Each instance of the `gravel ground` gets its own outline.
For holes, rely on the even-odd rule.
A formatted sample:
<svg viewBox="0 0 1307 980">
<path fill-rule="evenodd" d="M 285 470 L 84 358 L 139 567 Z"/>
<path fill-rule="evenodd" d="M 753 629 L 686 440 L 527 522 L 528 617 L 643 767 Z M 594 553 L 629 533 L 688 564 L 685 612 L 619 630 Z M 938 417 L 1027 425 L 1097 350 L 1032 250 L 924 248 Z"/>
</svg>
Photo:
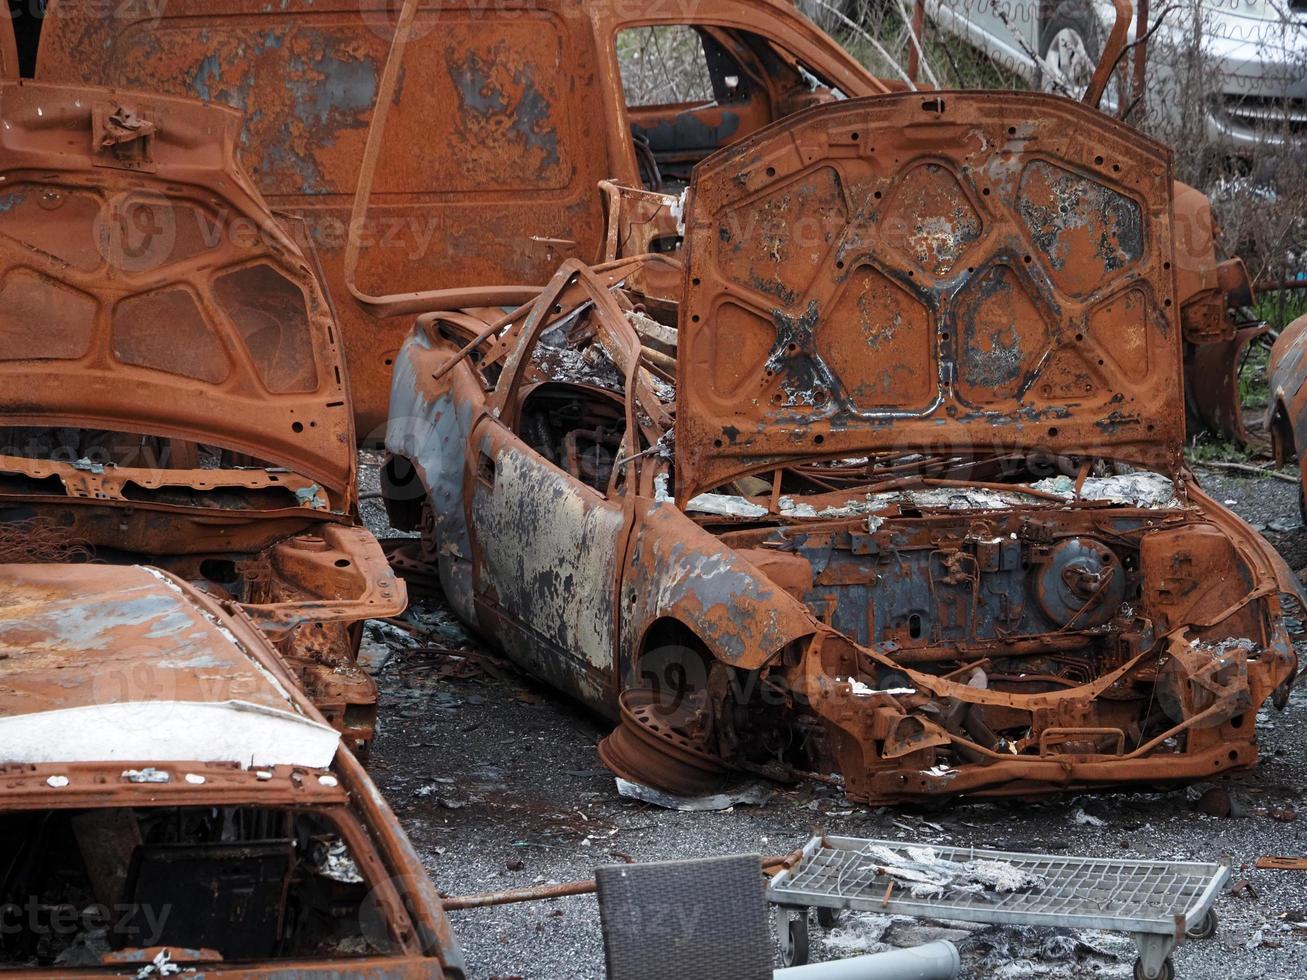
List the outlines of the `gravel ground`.
<svg viewBox="0 0 1307 980">
<path fill-rule="evenodd" d="M 421 641 L 387 624 L 369 624 L 363 649 L 383 689 L 383 720 L 369 765 L 442 891 L 465 894 L 590 878 L 596 865 L 749 852 L 783 855 L 816 832 L 1084 855 L 1213 860 L 1226 853 L 1235 859 L 1234 890 L 1217 901 L 1220 929 L 1213 939 L 1180 947 L 1173 956 L 1182 980 L 1299 980 L 1307 975 L 1307 872 L 1259 871 L 1251 863 L 1263 854 L 1307 855 L 1307 689 L 1297 689 L 1283 715 L 1269 708 L 1257 718 L 1264 762 L 1253 772 L 1174 792 L 1081 796 L 1036 803 L 960 803 L 932 813 L 853 807 L 825 786 L 776 791 L 766 804 L 713 813 L 678 813 L 621 798 L 595 755 L 595 743 L 608 732 L 604 723 L 482 652 L 436 598 L 416 600 L 409 618 L 427 634 Z M 1129 977 L 1134 956 L 1132 943 L 1112 934 L 967 928 L 868 915 L 848 918 L 829 934 L 812 925 L 814 961 L 948 936 L 963 950 L 965 977 Z M 584 896 L 451 913 L 472 977 L 562 980 L 605 976 L 596 902 Z M 1199 469 L 1202 486 L 1263 531 L 1296 569 L 1307 565 L 1307 532 L 1300 525 L 1294 484 Z M 1232 795 L 1236 816 L 1221 819 L 1196 810 L 1198 795 L 1216 784 Z M 473 652 L 466 661 L 428 650 L 432 646 Z M 391 534 L 372 502 L 367 504 L 378 534 Z M 364 467 L 364 489 L 375 489 L 375 470 Z"/>
</svg>

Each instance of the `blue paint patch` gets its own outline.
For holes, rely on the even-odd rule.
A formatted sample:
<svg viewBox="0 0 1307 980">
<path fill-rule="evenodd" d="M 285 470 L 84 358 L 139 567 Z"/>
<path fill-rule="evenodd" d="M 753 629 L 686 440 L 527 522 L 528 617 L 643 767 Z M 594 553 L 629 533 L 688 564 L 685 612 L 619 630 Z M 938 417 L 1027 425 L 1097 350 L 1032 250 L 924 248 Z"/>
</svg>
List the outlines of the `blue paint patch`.
<svg viewBox="0 0 1307 980">
<path fill-rule="evenodd" d="M 0 625 L 0 646 L 5 646 L 6 633 L 22 638 L 19 648 L 53 647 L 84 651 L 99 651 L 120 647 L 121 638 L 109 635 L 119 629 L 147 629 L 145 636 L 149 639 L 178 638 L 187 631 L 203 631 L 203 624 L 197 622 L 175 598 L 169 595 L 150 594 L 133 596 L 126 594 L 109 601 L 92 604 L 72 601 L 52 604 L 40 615 L 25 621 Z M 37 645 L 31 642 L 32 634 L 49 635 L 49 643 Z"/>
<path fill-rule="evenodd" d="M 25 200 L 25 195 L 18 193 L 10 193 L 0 197 L 0 213 L 7 212 L 11 210 Z"/>
</svg>

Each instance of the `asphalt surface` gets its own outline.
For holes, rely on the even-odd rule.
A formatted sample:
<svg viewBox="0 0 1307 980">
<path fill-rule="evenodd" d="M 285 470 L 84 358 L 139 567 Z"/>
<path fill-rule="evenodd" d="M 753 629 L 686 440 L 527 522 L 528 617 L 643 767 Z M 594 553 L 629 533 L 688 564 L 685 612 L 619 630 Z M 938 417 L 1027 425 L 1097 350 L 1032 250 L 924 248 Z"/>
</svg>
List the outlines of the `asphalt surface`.
<svg viewBox="0 0 1307 980">
<path fill-rule="evenodd" d="M 1257 717 L 1263 762 L 1251 772 L 1173 792 L 1077 796 L 1036 803 L 959 803 L 942 811 L 872 810 L 850 804 L 828 786 L 776 790 L 765 804 L 703 814 L 672 811 L 622 798 L 594 753 L 607 725 L 487 654 L 435 597 L 418 599 L 409 615 L 416 633 L 369 623 L 364 651 L 383 688 L 382 722 L 369 765 L 443 893 L 460 895 L 591 878 L 597 865 L 742 853 L 785 854 L 815 832 L 1077 855 L 1213 861 L 1227 854 L 1234 860 L 1233 891 L 1217 900 L 1220 928 L 1213 939 L 1185 944 L 1173 954 L 1177 975 L 1184 980 L 1298 980 L 1307 976 L 1307 872 L 1257 870 L 1251 866 L 1260 854 L 1307 855 L 1307 688 L 1297 689 L 1283 715 L 1269 707 Z M 963 952 L 964 977 L 1130 977 L 1135 954 L 1131 941 L 1116 934 L 963 927 L 869 915 L 847 918 L 829 933 L 811 924 L 814 961 L 947 937 Z M 472 977 L 562 980 L 604 977 L 603 949 L 595 900 L 586 896 L 450 913 Z M 1295 484 L 1199 469 L 1202 486 L 1262 530 L 1296 569 L 1307 566 L 1307 532 L 1300 524 Z M 1229 793 L 1235 815 L 1217 818 L 1196 808 L 1199 796 L 1214 787 Z M 377 506 L 366 503 L 377 534 L 390 534 Z M 364 467 L 363 489 L 375 489 L 374 472 Z"/>
</svg>

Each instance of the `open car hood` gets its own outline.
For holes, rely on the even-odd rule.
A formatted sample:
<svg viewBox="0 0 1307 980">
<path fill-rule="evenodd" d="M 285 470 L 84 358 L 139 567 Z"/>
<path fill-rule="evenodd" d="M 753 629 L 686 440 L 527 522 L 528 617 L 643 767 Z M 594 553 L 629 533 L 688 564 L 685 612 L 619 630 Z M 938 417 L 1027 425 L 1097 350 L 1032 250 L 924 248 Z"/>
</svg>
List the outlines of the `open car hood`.
<svg viewBox="0 0 1307 980">
<path fill-rule="evenodd" d="M 800 459 L 849 457 L 886 452 L 991 453 L 1041 450 L 1108 457 L 1161 469 L 1178 464 L 1183 444 L 1182 356 L 1173 264 L 1170 151 L 1105 115 L 1065 98 L 1037 94 L 944 92 L 878 96 L 808 109 L 714 155 L 697 166 L 686 207 L 686 276 L 678 357 L 677 498 L 682 501 L 741 475 Z"/>
<path fill-rule="evenodd" d="M 299 245 L 275 220 L 236 159 L 242 117 L 237 112 L 184 99 L 83 87 L 11 82 L 0 88 L 0 426 L 68 426 L 143 433 L 227 448 L 297 472 L 342 493 L 353 484 L 354 438 L 343 364 L 330 308 Z"/>
</svg>

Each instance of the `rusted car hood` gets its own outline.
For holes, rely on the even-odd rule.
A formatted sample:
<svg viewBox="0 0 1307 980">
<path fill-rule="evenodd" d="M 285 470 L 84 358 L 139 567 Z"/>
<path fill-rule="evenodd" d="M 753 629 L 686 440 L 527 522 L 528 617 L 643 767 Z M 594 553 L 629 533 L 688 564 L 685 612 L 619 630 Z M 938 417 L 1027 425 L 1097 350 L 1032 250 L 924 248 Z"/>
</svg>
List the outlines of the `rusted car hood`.
<svg viewBox="0 0 1307 980">
<path fill-rule="evenodd" d="M 216 610 L 191 587 L 159 570 L 141 566 L 0 564 L 0 763 L 92 762 L 122 760 L 235 762 L 243 766 L 284 764 L 325 768 L 335 755 L 341 736 L 321 719 L 301 711 L 284 684 L 255 658 L 267 653 L 265 640 Z"/>
<path fill-rule="evenodd" d="M 187 99 L 25 82 L 0 84 L 0 338 L 0 426 L 86 426 L 215 444 L 294 471 L 342 493 L 352 485 L 354 437 L 344 370 L 330 308 L 301 249 L 271 215 L 236 158 L 241 122 L 238 113 Z"/>
<path fill-rule="evenodd" d="M 788 458 L 858 456 L 881 451 L 975 453 L 1041 450 L 1108 457 L 1164 470 L 1178 464 L 1183 441 L 1181 346 L 1173 264 L 1170 151 L 1100 113 L 1068 100 L 1034 93 L 948 93 L 878 96 L 809 109 L 713 156 L 697 167 L 686 208 L 686 278 L 678 361 L 676 499 L 682 500 Z"/>
</svg>

